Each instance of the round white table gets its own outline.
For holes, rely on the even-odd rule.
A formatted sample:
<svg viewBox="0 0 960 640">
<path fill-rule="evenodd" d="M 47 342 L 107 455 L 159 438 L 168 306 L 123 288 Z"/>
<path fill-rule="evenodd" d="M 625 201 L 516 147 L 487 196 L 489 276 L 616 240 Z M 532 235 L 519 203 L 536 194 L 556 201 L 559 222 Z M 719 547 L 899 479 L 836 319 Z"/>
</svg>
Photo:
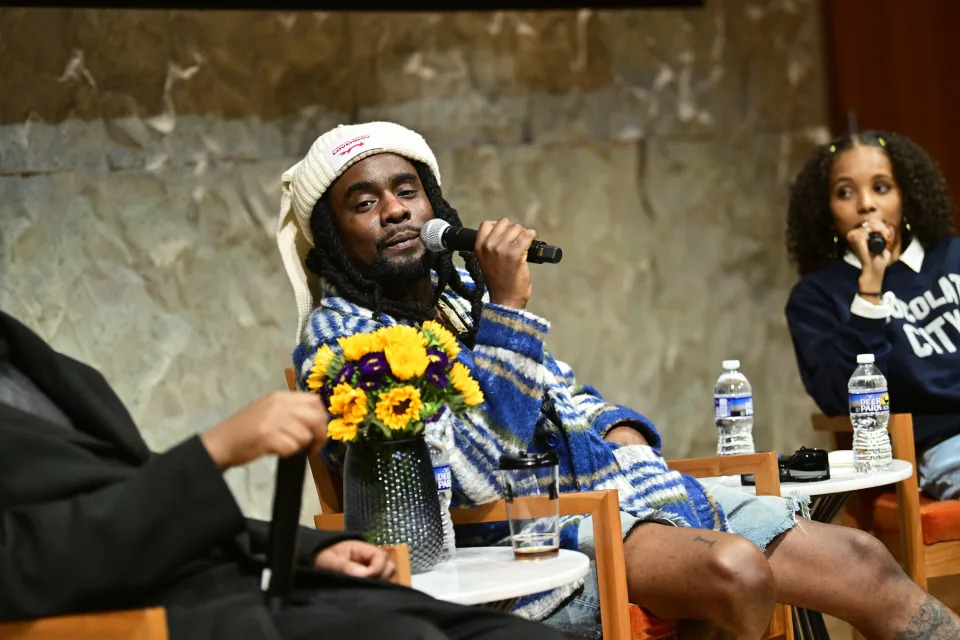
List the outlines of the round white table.
<svg viewBox="0 0 960 640">
<path fill-rule="evenodd" d="M 830 479 L 811 482 L 780 482 L 781 496 L 797 493 L 811 495 L 810 519 L 820 522 L 830 522 L 841 508 L 852 491 L 893 484 L 911 476 L 915 470 L 908 461 L 894 459 L 887 470 L 858 474 L 852 466 L 836 464 L 842 457 L 852 459 L 848 451 L 830 452 Z M 800 640 L 830 640 L 820 612 L 793 607 L 794 635 Z M 717 485 L 740 489 L 746 492 L 755 493 L 755 487 L 742 485 L 739 475 L 702 478 L 698 480 L 707 488 Z"/>
<path fill-rule="evenodd" d="M 912 475 L 913 467 L 909 462 L 895 459 L 887 470 L 868 473 L 858 473 L 851 467 L 830 465 L 830 479 L 813 482 L 780 482 L 781 495 L 785 496 L 795 492 L 815 496 L 834 494 L 842 494 L 862 489 L 896 483 Z M 739 475 L 702 478 L 698 480 L 706 486 L 716 484 L 755 493 L 755 487 L 742 485 Z"/>
<path fill-rule="evenodd" d="M 464 605 L 478 605 L 483 604 L 503 609 L 508 608 L 519 597 L 549 590 L 574 582 L 585 576 L 589 568 L 589 558 L 581 552 L 560 549 L 558 555 L 551 558 L 521 561 L 515 560 L 512 547 L 485 547 L 457 548 L 455 560 L 443 563 L 430 571 L 412 576 L 411 586 L 438 599 Z"/>
</svg>

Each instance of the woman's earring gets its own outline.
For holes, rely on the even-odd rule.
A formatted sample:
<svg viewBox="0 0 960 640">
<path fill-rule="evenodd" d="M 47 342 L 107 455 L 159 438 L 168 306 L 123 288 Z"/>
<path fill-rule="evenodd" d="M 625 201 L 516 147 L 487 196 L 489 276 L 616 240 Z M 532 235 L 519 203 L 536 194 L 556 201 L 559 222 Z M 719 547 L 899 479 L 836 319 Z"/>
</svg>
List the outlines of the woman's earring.
<svg viewBox="0 0 960 640">
<path fill-rule="evenodd" d="M 834 232 L 833 236 L 834 252 L 834 256 L 839 258 L 838 254 L 839 248 L 838 242 L 839 242 L 836 232 Z"/>
<path fill-rule="evenodd" d="M 903 217 L 904 221 L 905 227 L 908 232 L 912 232 L 911 226 L 909 222 L 906 217 L 906 216 Z"/>
</svg>

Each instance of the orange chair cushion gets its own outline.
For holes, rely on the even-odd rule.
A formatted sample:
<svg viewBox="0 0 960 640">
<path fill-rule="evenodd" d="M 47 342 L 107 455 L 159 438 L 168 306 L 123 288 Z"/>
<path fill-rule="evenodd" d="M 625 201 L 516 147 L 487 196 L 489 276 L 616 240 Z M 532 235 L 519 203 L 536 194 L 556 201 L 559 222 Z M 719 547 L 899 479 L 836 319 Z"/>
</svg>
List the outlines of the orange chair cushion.
<svg viewBox="0 0 960 640">
<path fill-rule="evenodd" d="M 928 545 L 940 542 L 960 540 L 960 500 L 947 500 L 941 501 L 932 499 L 921 494 L 919 499 L 923 542 Z M 898 501 L 896 492 L 887 492 L 879 496 L 874 503 L 874 526 L 877 531 L 894 532 L 899 530 Z"/>
<path fill-rule="evenodd" d="M 677 623 L 659 618 L 635 604 L 630 604 L 631 640 L 659 640 L 673 636 L 677 634 Z"/>
</svg>

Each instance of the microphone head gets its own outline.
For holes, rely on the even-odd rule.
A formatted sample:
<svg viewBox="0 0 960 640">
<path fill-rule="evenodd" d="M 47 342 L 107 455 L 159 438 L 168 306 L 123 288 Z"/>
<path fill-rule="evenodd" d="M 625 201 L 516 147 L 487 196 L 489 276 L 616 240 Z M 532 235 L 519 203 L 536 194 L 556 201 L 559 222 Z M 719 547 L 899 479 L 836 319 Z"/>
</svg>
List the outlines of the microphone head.
<svg viewBox="0 0 960 640">
<path fill-rule="evenodd" d="M 447 250 L 443 244 L 442 237 L 447 228 L 451 226 L 447 221 L 435 218 L 422 225 L 420 233 L 421 238 L 426 248 L 432 252 L 441 252 Z"/>
<path fill-rule="evenodd" d="M 867 244 L 869 252 L 875 255 L 879 255 L 882 254 L 887 244 L 883 236 L 878 232 L 871 232 L 869 235 Z"/>
</svg>

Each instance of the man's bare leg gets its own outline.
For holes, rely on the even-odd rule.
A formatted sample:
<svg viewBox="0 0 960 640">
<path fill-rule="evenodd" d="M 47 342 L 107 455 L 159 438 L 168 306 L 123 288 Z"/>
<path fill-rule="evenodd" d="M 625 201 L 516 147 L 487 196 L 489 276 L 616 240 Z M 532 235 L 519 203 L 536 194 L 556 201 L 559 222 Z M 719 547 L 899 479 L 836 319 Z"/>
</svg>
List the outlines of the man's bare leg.
<svg viewBox="0 0 960 640">
<path fill-rule="evenodd" d="M 777 597 L 777 585 L 768 560 L 753 543 L 741 536 L 699 529 L 682 528 L 649 523 L 636 526 L 624 543 L 630 599 L 659 617 L 672 620 L 691 619 L 704 621 L 730 632 L 738 639 L 757 640 L 768 626 Z"/>
<path fill-rule="evenodd" d="M 768 545 L 767 556 L 778 586 L 778 598 L 782 602 L 830 614 L 848 622 L 871 640 L 905 640 L 960 639 L 960 618 L 910 580 L 880 541 L 868 533 L 854 529 L 799 519 L 797 525 Z"/>
<path fill-rule="evenodd" d="M 649 524 L 639 525 L 624 541 L 630 599 L 662 618 L 702 620 L 729 632 L 738 638 L 755 640 L 761 637 L 769 622 L 775 601 L 828 613 L 851 624 L 870 640 L 960 640 L 960 618 L 910 580 L 882 544 L 875 537 L 858 530 L 799 519 L 797 525 L 770 544 L 765 557 L 751 541 L 733 534 Z"/>
</svg>

